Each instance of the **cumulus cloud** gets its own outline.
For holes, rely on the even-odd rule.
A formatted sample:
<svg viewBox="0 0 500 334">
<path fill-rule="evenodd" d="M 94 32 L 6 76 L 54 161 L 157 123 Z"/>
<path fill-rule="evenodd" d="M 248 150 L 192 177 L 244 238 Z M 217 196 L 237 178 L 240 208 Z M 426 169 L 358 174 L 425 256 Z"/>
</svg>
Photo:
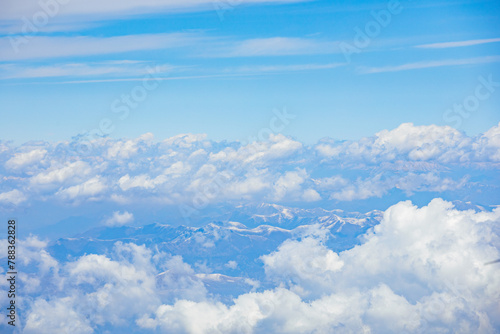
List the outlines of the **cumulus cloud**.
<svg viewBox="0 0 500 334">
<path fill-rule="evenodd" d="M 298 169 L 295 171 L 289 171 L 280 176 L 274 184 L 274 200 L 278 202 L 284 200 L 302 200 L 308 202 L 316 201 L 321 199 L 320 195 L 313 189 L 309 188 L 304 190 L 303 185 L 309 178 L 308 173 L 303 169 Z"/>
<path fill-rule="evenodd" d="M 462 189 L 470 189 L 467 200 L 488 197 L 494 198 L 500 185 L 494 175 L 500 161 L 499 125 L 474 138 L 446 126 L 416 126 L 408 122 L 392 130 L 385 130 L 357 141 L 336 141 L 324 139 L 314 145 L 308 146 L 282 134 L 270 134 L 267 140 L 248 143 L 211 141 L 203 134 L 182 134 L 158 141 L 149 133 L 134 139 L 122 140 L 103 138 L 93 141 L 88 154 L 78 154 L 79 138 L 71 142 L 51 143 L 39 143 L 35 146 L 7 149 L 0 152 L 0 161 L 4 161 L 3 181 L 0 186 L 5 201 L 18 193 L 6 193 L 15 189 L 24 194 L 25 201 L 14 200 L 9 203 L 25 203 L 36 197 L 48 201 L 65 201 L 84 204 L 88 200 L 100 198 L 118 203 L 142 202 L 187 205 L 195 209 L 217 203 L 238 202 L 295 202 L 356 201 L 380 198 L 396 191 L 408 198 L 419 192 L 431 193 L 436 196 Z M 478 175 L 483 173 L 492 180 L 487 182 Z"/>
<path fill-rule="evenodd" d="M 108 159 L 128 159 L 135 155 L 139 150 L 140 148 L 145 149 L 154 137 L 152 133 L 147 133 L 142 135 L 136 139 L 132 140 L 111 142 L 107 150 L 106 155 Z"/>
<path fill-rule="evenodd" d="M 89 333 L 109 330 L 113 332 L 127 328 L 136 330 L 195 333 L 248 333 L 257 332 L 290 333 L 331 332 L 347 333 L 360 332 L 386 333 L 391 332 L 435 332 L 494 333 L 500 329 L 498 302 L 500 298 L 500 280 L 495 266 L 484 266 L 486 262 L 500 257 L 499 246 L 500 208 L 490 211 L 456 210 L 450 202 L 436 199 L 420 209 L 408 201 L 399 203 L 386 210 L 381 223 L 364 235 L 361 244 L 337 253 L 327 247 L 327 234 L 315 233 L 286 240 L 278 247 L 260 258 L 267 280 L 265 287 L 252 292 L 242 292 L 227 302 L 210 295 L 199 274 L 179 256 L 174 256 L 133 244 L 116 243 L 113 251 L 107 255 L 89 254 L 60 263 L 47 254 L 45 242 L 32 238 L 23 245 L 22 262 L 36 269 L 27 272 L 28 277 L 39 277 L 42 282 L 51 282 L 42 294 L 24 300 L 26 313 L 25 332 L 66 332 Z M 230 259 L 225 266 L 233 269 L 242 264 Z"/>
<path fill-rule="evenodd" d="M 94 333 L 94 331 L 87 320 L 84 315 L 79 313 L 73 309 L 76 297 L 66 297 L 51 301 L 47 301 L 43 299 L 36 300 L 32 307 L 32 311 L 26 319 L 26 325 L 24 328 L 24 333 L 38 333 L 42 334 L 57 333 L 61 334 L 65 333 L 86 334 Z"/>
<path fill-rule="evenodd" d="M 53 184 L 57 185 L 63 183 L 68 180 L 73 181 L 78 180 L 83 176 L 90 174 L 91 170 L 91 166 L 87 162 L 81 161 L 77 161 L 72 163 L 66 163 L 62 166 L 58 165 L 52 166 L 47 169 L 42 171 L 30 179 L 30 182 L 35 185 L 49 185 Z"/>
<path fill-rule="evenodd" d="M 280 333 L 341 332 L 493 332 L 499 328 L 497 302 L 500 295 L 500 281 L 494 269 L 484 265 L 485 260 L 498 257 L 499 235 L 492 232 L 500 217 L 500 211 L 488 212 L 456 211 L 450 203 L 438 199 L 420 209 L 407 202 L 399 203 L 386 211 L 382 223 L 366 236 L 364 244 L 337 254 L 326 248 L 320 239 L 306 238 L 300 241 L 286 241 L 275 252 L 263 257 L 266 273 L 278 284 L 287 284 L 271 290 L 240 295 L 231 306 L 218 303 L 180 301 L 172 305 L 161 305 L 152 317 L 143 319 L 137 323 L 142 327 L 183 330 L 193 333 L 220 332 L 244 332 L 263 331 Z M 204 320 L 196 321 L 200 315 Z"/>
<path fill-rule="evenodd" d="M 122 213 L 118 211 L 114 211 L 112 216 L 105 221 L 105 225 L 110 226 L 122 226 L 129 223 L 133 222 L 134 218 L 133 214 L 126 211 Z"/>
<path fill-rule="evenodd" d="M 499 149 L 494 139 L 500 125 L 494 127 L 481 136 L 474 138 L 468 137 L 461 132 L 448 126 L 439 126 L 435 125 L 425 126 L 416 126 L 411 123 L 405 123 L 392 130 L 384 130 L 369 138 L 364 138 L 358 141 L 331 142 L 327 140 L 316 145 L 316 150 L 320 155 L 329 159 L 345 159 L 362 161 L 370 163 L 375 163 L 400 159 L 412 161 L 434 161 L 445 164 L 452 163 L 492 162 L 498 161 L 495 157 Z"/>
<path fill-rule="evenodd" d="M 340 259 L 338 255 L 321 244 L 319 239 L 309 237 L 301 241 L 293 240 L 287 240 L 280 246 L 276 252 L 262 257 L 266 274 L 277 282 L 282 282 L 291 286 L 299 294 L 307 293 L 306 291 L 314 291 L 320 295 L 331 289 L 328 287 L 335 284 L 331 274 L 340 270 L 344 264 Z M 323 277 L 323 281 L 319 282 L 317 277 Z"/>
<path fill-rule="evenodd" d="M 59 196 L 64 199 L 68 199 L 72 200 L 91 197 L 101 194 L 106 188 L 106 186 L 103 181 L 101 177 L 97 176 L 84 182 L 80 184 L 59 190 L 56 194 L 56 196 Z"/>
<path fill-rule="evenodd" d="M 4 164 L 7 169 L 17 169 L 34 163 L 39 161 L 45 157 L 47 150 L 43 149 L 35 149 L 28 152 L 21 153 L 17 153 Z"/>
<path fill-rule="evenodd" d="M 27 197 L 20 191 L 16 189 L 7 192 L 1 193 L 0 194 L 0 203 L 8 203 L 12 204 L 17 205 L 25 201 L 26 201 Z"/>
</svg>

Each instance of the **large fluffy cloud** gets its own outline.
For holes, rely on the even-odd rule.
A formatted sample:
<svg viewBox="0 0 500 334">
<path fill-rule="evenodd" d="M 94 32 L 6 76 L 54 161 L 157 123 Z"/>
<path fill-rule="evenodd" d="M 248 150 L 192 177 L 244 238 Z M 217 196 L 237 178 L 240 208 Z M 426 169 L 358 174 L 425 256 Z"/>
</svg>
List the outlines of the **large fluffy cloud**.
<svg viewBox="0 0 500 334">
<path fill-rule="evenodd" d="M 366 236 L 364 244 L 337 254 L 326 248 L 320 239 L 287 240 L 274 252 L 263 257 L 266 273 L 277 283 L 275 289 L 238 296 L 231 307 L 218 303 L 180 301 L 174 304 L 160 306 L 152 318 L 143 319 L 137 324 L 149 328 L 159 326 L 165 330 L 172 328 L 191 333 L 261 332 L 294 333 L 329 332 L 351 333 L 358 332 L 389 333 L 397 332 L 494 333 L 500 329 L 498 302 L 500 298 L 500 280 L 495 267 L 484 265 L 488 260 L 498 258 L 500 242 L 497 225 L 500 220 L 500 211 L 488 212 L 456 211 L 451 203 L 436 199 L 426 207 L 418 208 L 407 202 L 402 202 L 386 211 L 382 223 Z M 200 317 L 205 321 L 195 321 Z"/>
<path fill-rule="evenodd" d="M 360 245 L 337 253 L 328 248 L 325 233 L 300 234 L 285 241 L 276 249 L 261 257 L 261 264 L 265 271 L 264 287 L 252 292 L 241 293 L 230 302 L 222 302 L 219 297 L 208 293 L 200 271 L 203 266 L 191 266 L 180 257 L 132 244 L 117 243 L 111 254 L 89 254 L 62 262 L 57 261 L 45 250 L 46 244 L 35 238 L 25 240 L 21 254 L 23 264 L 30 267 L 21 283 L 34 286 L 22 295 L 22 306 L 26 310 L 24 328 L 27 333 L 54 333 L 71 331 L 77 333 L 118 332 L 127 329 L 139 332 L 214 333 L 329 333 L 424 333 L 494 333 L 500 331 L 500 308 L 500 278 L 497 266 L 484 264 L 499 258 L 500 237 L 499 233 L 500 209 L 490 211 L 458 210 L 449 202 L 437 198 L 421 209 L 409 202 L 401 202 L 386 210 L 381 223 L 365 234 Z"/>
<path fill-rule="evenodd" d="M 329 159 L 343 159 L 363 161 L 369 163 L 376 163 L 401 159 L 412 161 L 434 161 L 445 164 L 450 163 L 498 162 L 499 147 L 497 138 L 500 124 L 492 128 L 484 134 L 477 137 L 470 137 L 448 126 L 439 126 L 435 125 L 425 126 L 416 126 L 411 123 L 405 123 L 392 130 L 384 130 L 369 138 L 364 138 L 359 141 L 334 142 L 326 140 L 316 146 L 318 153 Z"/>
<path fill-rule="evenodd" d="M 496 176 L 500 160 L 499 125 L 476 137 L 470 137 L 450 127 L 430 126 L 415 126 L 409 123 L 392 130 L 384 130 L 371 137 L 341 142 L 325 139 L 315 145 L 307 146 L 291 138 L 272 133 L 267 140 L 247 143 L 235 142 L 216 142 L 207 139 L 205 135 L 182 134 L 156 142 L 150 132 L 135 139 L 123 140 L 99 138 L 86 142 L 79 137 L 71 142 L 49 143 L 28 143 L 19 147 L 4 145 L 0 154 L 0 201 L 4 206 L 28 203 L 34 198 L 45 201 L 83 204 L 98 198 L 118 204 L 146 201 L 150 203 L 186 205 L 195 210 L 214 204 L 230 201 L 296 203 L 313 202 L 342 202 L 379 198 L 397 191 L 404 198 L 420 192 L 431 193 L 433 197 L 461 189 L 466 196 L 456 199 L 496 198 L 487 194 L 498 193 L 499 181 Z M 482 176 L 483 172 L 492 175 L 488 181 Z"/>
</svg>

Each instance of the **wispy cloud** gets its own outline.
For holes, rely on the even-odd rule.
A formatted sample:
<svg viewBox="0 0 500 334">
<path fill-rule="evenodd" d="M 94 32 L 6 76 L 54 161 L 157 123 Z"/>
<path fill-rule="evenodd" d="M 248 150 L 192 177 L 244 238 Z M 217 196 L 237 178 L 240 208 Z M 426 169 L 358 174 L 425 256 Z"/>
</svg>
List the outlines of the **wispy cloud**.
<svg viewBox="0 0 500 334">
<path fill-rule="evenodd" d="M 425 61 L 410 63 L 399 65 L 394 66 L 376 67 L 360 67 L 358 70 L 359 73 L 364 74 L 368 74 L 388 72 L 394 72 L 438 67 L 470 65 L 487 63 L 500 62 L 500 56 L 487 56 L 483 57 L 479 57 L 462 59 L 453 59 L 430 61 Z"/>
<path fill-rule="evenodd" d="M 49 65 L 29 66 L 20 66 L 16 64 L 4 64 L 0 65 L 0 79 L 29 78 L 44 78 L 67 77 L 82 77 L 111 76 L 140 76 L 146 73 L 145 67 L 149 64 L 145 61 L 123 60 L 121 61 L 111 61 L 80 63 L 69 63 Z M 159 73 L 166 72 L 173 69 L 173 66 L 165 65 L 155 67 Z"/>
<path fill-rule="evenodd" d="M 58 66 L 45 66 L 30 68 L 21 68 L 14 64 L 0 65 L 0 79 L 15 78 L 35 78 L 80 77 L 82 79 L 58 81 L 42 82 L 45 84 L 77 84 L 94 83 L 117 82 L 128 82 L 143 81 L 142 77 L 145 73 L 144 68 L 148 62 L 143 62 L 137 61 L 137 63 L 130 63 L 134 66 L 127 67 L 112 65 L 117 62 L 92 63 L 88 64 L 79 63 L 75 64 L 65 64 Z M 213 78 L 233 78 L 273 74 L 282 74 L 291 72 L 328 70 L 347 65 L 343 63 L 329 63 L 327 64 L 308 64 L 244 66 L 235 68 L 228 68 L 222 71 L 215 70 L 210 74 L 196 74 L 180 76 L 172 76 L 164 77 L 158 76 L 154 79 L 160 81 L 183 80 L 191 80 Z M 157 65 L 157 73 L 177 71 L 187 71 L 187 67 L 168 65 L 162 65 L 159 70 Z M 32 84 L 40 84 L 41 82 L 28 82 Z M 2 70 L 5 74 L 2 77 Z M 196 71 L 195 67 L 192 71 Z M 88 77 L 96 77 L 91 79 Z"/>
<path fill-rule="evenodd" d="M 202 35 L 195 33 L 164 33 L 162 34 L 142 34 L 106 37 L 76 36 L 78 37 L 50 37 L 46 36 L 22 37 L 6 37 L 0 38 L 0 61 L 7 61 L 27 59 L 52 58 L 113 54 L 134 51 L 176 48 L 194 44 L 200 41 Z M 15 38 L 24 38 L 26 42 L 21 44 Z M 17 49 L 13 47 L 13 43 L 17 43 Z"/>
<path fill-rule="evenodd" d="M 57 16 L 79 16 L 78 19 L 85 19 L 89 21 L 95 21 L 112 18 L 122 19 L 124 15 L 128 16 L 155 13 L 163 13 L 184 11 L 205 10 L 213 10 L 214 0 L 134 0 L 112 1 L 90 0 L 71 0 L 65 4 L 61 1 L 54 2 L 52 7 Z M 23 1 L 8 1 L 2 4 L 2 10 L 0 13 L 0 19 L 7 20 L 21 20 L 22 16 L 31 17 L 37 12 L 46 11 L 42 7 L 41 3 L 46 3 L 36 0 L 27 0 Z M 303 2 L 308 0 L 239 0 L 237 4 L 282 3 L 286 3 Z"/>
<path fill-rule="evenodd" d="M 484 44 L 491 43 L 500 42 L 500 38 L 493 38 L 491 39 L 486 39 L 468 40 L 464 41 L 446 42 L 427 44 L 419 45 L 415 46 L 415 48 L 419 48 L 438 49 L 446 48 L 463 47 Z"/>
<path fill-rule="evenodd" d="M 213 57 L 244 57 L 267 56 L 280 56 L 295 55 L 318 54 L 338 53 L 340 50 L 337 42 L 324 41 L 313 39 L 290 37 L 272 37 L 270 38 L 259 38 L 233 42 L 217 46 L 215 49 L 206 51 L 202 56 Z"/>
<path fill-rule="evenodd" d="M 226 69 L 226 72 L 241 73 L 255 73 L 278 72 L 290 72 L 303 71 L 324 70 L 331 69 L 347 65 L 344 63 L 329 63 L 327 64 L 303 64 L 281 65 L 266 65 L 246 66 L 240 67 L 233 69 Z"/>
</svg>

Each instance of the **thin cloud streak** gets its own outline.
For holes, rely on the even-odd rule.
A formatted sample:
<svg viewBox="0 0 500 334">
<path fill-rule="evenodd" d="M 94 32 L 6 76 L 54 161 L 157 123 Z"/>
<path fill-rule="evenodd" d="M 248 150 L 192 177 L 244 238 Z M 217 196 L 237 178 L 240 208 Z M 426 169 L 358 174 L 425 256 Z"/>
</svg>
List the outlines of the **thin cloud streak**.
<svg viewBox="0 0 500 334">
<path fill-rule="evenodd" d="M 0 65 L 0 79 L 19 79 L 42 78 L 73 77 L 91 77 L 107 75 L 128 76 L 137 76 L 146 74 L 146 66 L 151 62 L 143 61 L 124 60 L 122 61 L 111 61 L 80 63 L 68 63 L 53 65 L 29 66 L 20 66 L 16 64 L 6 64 Z M 157 68 L 158 73 L 167 72 L 177 68 L 176 67 L 167 65 L 159 65 Z"/>
<path fill-rule="evenodd" d="M 0 39 L 0 61 L 7 61 L 31 59 L 58 58 L 76 56 L 85 56 L 122 53 L 134 51 L 178 48 L 199 43 L 203 37 L 199 34 L 193 33 L 166 33 L 162 34 L 141 34 L 107 37 L 103 38 L 99 37 L 84 36 L 70 37 L 55 37 L 37 36 L 26 40 L 26 43 L 18 44 L 18 50 L 11 46 L 12 40 L 5 37 Z M 14 39 L 19 38 L 27 38 L 25 37 L 14 37 Z"/>
<path fill-rule="evenodd" d="M 431 68 L 450 66 L 458 66 L 480 64 L 489 63 L 500 62 L 500 56 L 487 56 L 485 57 L 481 57 L 462 59 L 454 59 L 431 61 L 426 61 L 411 63 L 400 65 L 395 66 L 377 67 L 361 67 L 357 69 L 360 74 L 369 74 L 389 72 L 395 72 L 411 70 Z"/>
<path fill-rule="evenodd" d="M 303 38 L 289 37 L 272 37 L 270 38 L 258 38 L 232 42 L 208 51 L 200 55 L 200 57 L 217 58 L 226 58 L 272 56 L 310 55 L 313 54 L 325 54 L 340 53 L 340 49 L 337 42 Z"/>
<path fill-rule="evenodd" d="M 446 42 L 438 43 L 426 44 L 414 46 L 416 48 L 440 49 L 445 48 L 463 47 L 484 44 L 491 43 L 500 42 L 500 38 L 494 38 L 490 39 L 484 39 L 470 40 L 464 41 Z"/>
<path fill-rule="evenodd" d="M 253 76 L 264 75 L 274 73 L 285 73 L 303 71 L 310 71 L 334 69 L 346 65 L 342 63 L 333 63 L 331 64 L 305 64 L 276 66 L 262 66 L 244 67 L 232 69 L 227 69 L 226 73 L 218 74 L 197 75 L 170 77 L 155 77 L 155 80 L 159 81 L 182 80 L 188 80 L 212 78 L 246 77 Z M 58 82 L 32 82 L 28 84 L 75 84 L 96 83 L 119 82 L 131 82 L 142 81 L 144 77 L 128 77 L 126 78 L 92 79 L 86 80 L 56 81 Z M 176 67 L 165 65 L 165 72 L 176 69 Z M 144 74 L 144 70 L 143 72 L 137 74 Z"/>
<path fill-rule="evenodd" d="M 122 19 L 125 14 L 130 16 L 137 15 L 194 11 L 213 10 L 214 1 L 210 0 L 136 0 L 111 1 L 90 0 L 72 0 L 66 3 L 62 1 L 58 8 L 57 16 L 68 16 L 77 18 L 84 21 L 98 21 L 111 18 Z M 0 13 L 0 19 L 5 20 L 20 20 L 23 16 L 32 17 L 35 13 L 43 11 L 38 0 L 26 0 L 24 1 L 7 1 Z M 310 0 L 240 0 L 237 4 L 280 4 L 304 2 Z"/>
</svg>

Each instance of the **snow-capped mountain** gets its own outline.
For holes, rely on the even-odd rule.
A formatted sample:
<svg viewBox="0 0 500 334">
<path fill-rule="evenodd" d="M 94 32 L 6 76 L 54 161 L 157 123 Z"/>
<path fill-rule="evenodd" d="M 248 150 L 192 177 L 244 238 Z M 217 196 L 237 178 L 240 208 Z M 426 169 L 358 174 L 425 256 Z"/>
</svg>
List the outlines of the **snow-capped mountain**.
<svg viewBox="0 0 500 334">
<path fill-rule="evenodd" d="M 260 257 L 273 251 L 287 239 L 299 239 L 312 235 L 321 235 L 327 246 L 336 252 L 351 248 L 360 242 L 359 237 L 381 220 L 381 212 L 373 211 L 366 214 L 345 212 L 341 210 L 307 209 L 292 208 L 273 204 L 261 204 L 257 206 L 241 206 L 234 209 L 225 221 L 216 221 L 200 227 L 178 226 L 157 223 L 140 226 L 99 227 L 69 238 L 61 238 L 53 242 L 49 248 L 51 254 L 61 262 L 87 254 L 109 254 L 117 242 L 132 243 L 176 256 L 181 256 L 183 261 L 200 270 L 197 275 L 193 274 L 193 280 L 201 280 L 209 291 L 219 295 L 238 295 L 243 290 L 254 289 L 252 283 L 255 278 L 265 285 L 265 275 Z M 165 272 L 157 278 L 161 281 L 172 273 Z"/>
</svg>

